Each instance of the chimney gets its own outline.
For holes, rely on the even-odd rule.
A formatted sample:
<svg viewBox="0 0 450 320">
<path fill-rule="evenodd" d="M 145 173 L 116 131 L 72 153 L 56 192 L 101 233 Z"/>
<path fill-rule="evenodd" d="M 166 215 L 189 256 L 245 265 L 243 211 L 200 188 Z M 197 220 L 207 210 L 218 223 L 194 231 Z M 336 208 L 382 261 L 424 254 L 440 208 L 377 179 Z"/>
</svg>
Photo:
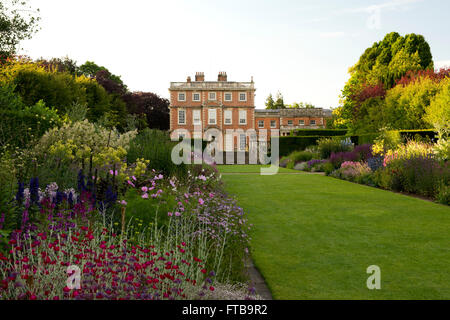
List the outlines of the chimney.
<svg viewBox="0 0 450 320">
<path fill-rule="evenodd" d="M 195 79 L 195 81 L 202 82 L 204 81 L 204 73 L 202 72 L 196 72 Z"/>
<path fill-rule="evenodd" d="M 187 82 L 190 83 L 191 82 L 191 78 L 189 75 L 187 78 Z"/>
<path fill-rule="evenodd" d="M 219 72 L 218 77 L 218 81 L 225 81 L 226 83 L 227 79 L 227 75 L 226 72 Z"/>
</svg>

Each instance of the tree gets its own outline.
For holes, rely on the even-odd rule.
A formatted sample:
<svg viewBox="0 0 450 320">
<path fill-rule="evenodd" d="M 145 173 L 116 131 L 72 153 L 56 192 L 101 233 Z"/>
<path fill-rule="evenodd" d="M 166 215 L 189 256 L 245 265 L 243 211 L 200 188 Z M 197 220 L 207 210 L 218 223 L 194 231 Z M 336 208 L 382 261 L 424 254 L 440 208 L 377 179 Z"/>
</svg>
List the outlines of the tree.
<svg viewBox="0 0 450 320">
<path fill-rule="evenodd" d="M 121 77 L 113 74 L 106 68 L 102 66 L 98 66 L 98 65 L 91 61 L 86 61 L 83 65 L 79 67 L 79 69 L 80 73 L 88 77 L 95 78 L 97 78 L 99 74 L 104 79 L 102 80 L 107 79 L 112 81 L 123 88 L 126 92 L 127 89 L 122 80 L 121 81 Z"/>
<path fill-rule="evenodd" d="M 63 58 L 53 58 L 49 60 L 48 60 L 41 58 L 36 61 L 36 63 L 41 65 L 48 71 L 66 72 L 69 73 L 74 76 L 78 76 L 82 74 L 79 72 L 79 68 L 77 65 L 76 61 L 72 60 L 67 56 Z"/>
<path fill-rule="evenodd" d="M 362 54 L 358 62 L 349 70 L 350 78 L 344 87 L 341 94 L 341 105 L 338 113 L 347 119 L 336 119 L 337 123 L 347 123 L 351 133 L 357 127 L 362 128 L 356 124 L 362 121 L 362 117 L 366 116 L 369 114 L 359 112 L 365 100 L 379 97 L 383 98 L 387 90 L 393 88 L 402 77 L 411 72 L 419 72 L 425 70 L 433 70 L 433 63 L 430 48 L 423 36 L 414 34 L 409 34 L 402 37 L 397 32 L 393 32 L 386 35 L 382 41 L 375 43 Z M 380 108 L 385 104 L 379 99 L 375 99 L 368 104 L 372 108 L 376 108 L 377 102 Z"/>
<path fill-rule="evenodd" d="M 275 109 L 274 106 L 275 103 L 273 98 L 272 94 L 268 94 L 270 95 L 266 98 L 265 106 L 266 104 L 266 109 Z"/>
<path fill-rule="evenodd" d="M 448 136 L 450 133 L 450 78 L 448 78 L 442 82 L 442 89 L 432 100 L 429 107 L 426 108 L 424 120 L 429 124 L 433 126 L 441 135 Z"/>
<path fill-rule="evenodd" d="M 313 104 L 309 103 L 299 102 L 300 103 L 295 102 L 294 103 L 290 105 L 286 105 L 286 108 L 298 109 L 302 108 L 307 109 L 312 109 L 316 108 Z"/>
<path fill-rule="evenodd" d="M 0 62 L 4 61 L 4 59 L 13 55 L 17 52 L 20 41 L 31 38 L 33 34 L 39 30 L 38 23 L 40 19 L 39 15 L 39 9 L 34 10 L 29 6 L 27 4 L 27 0 L 2 0 L 0 3 Z"/>
<path fill-rule="evenodd" d="M 425 120 L 424 121 L 425 112 L 429 107 L 431 102 L 441 90 L 443 82 L 438 82 L 426 77 L 424 77 L 406 86 L 399 85 L 388 91 L 385 100 L 385 105 L 382 111 L 384 124 L 393 129 L 427 129 L 429 128 Z"/>
<path fill-rule="evenodd" d="M 129 113 L 139 116 L 145 115 L 147 124 L 151 128 L 163 130 L 169 130 L 169 124 L 170 118 L 169 107 L 170 103 L 168 99 L 161 98 L 156 94 L 149 92 L 135 92 L 126 94 L 123 98 L 126 103 Z"/>
<path fill-rule="evenodd" d="M 274 109 L 285 109 L 286 107 L 284 103 L 284 100 L 282 95 L 280 91 L 278 91 L 276 98 L 276 100 L 274 104 Z"/>
</svg>

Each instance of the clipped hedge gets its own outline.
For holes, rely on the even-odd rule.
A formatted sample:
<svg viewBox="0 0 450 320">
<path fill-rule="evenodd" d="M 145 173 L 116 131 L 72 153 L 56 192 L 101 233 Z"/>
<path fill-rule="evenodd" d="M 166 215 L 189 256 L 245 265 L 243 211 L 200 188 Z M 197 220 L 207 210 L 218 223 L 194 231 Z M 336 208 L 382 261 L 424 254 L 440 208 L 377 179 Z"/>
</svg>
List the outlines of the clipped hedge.
<svg viewBox="0 0 450 320">
<path fill-rule="evenodd" d="M 303 137 L 308 136 L 323 136 L 327 137 L 334 136 L 343 136 L 347 134 L 348 130 L 344 129 L 296 129 L 294 132 L 295 136 L 299 136 Z"/>
<path fill-rule="evenodd" d="M 430 139 L 432 141 L 436 141 L 437 139 L 437 132 L 431 129 L 426 129 L 424 130 L 397 130 L 399 131 L 401 136 L 404 140 L 409 139 L 416 139 L 418 135 L 422 138 L 426 139 Z"/>
<path fill-rule="evenodd" d="M 418 136 L 423 139 L 429 139 L 434 142 L 437 140 L 437 132 L 431 129 L 426 129 L 424 130 L 392 130 L 399 132 L 403 140 L 413 139 L 417 139 Z M 372 144 L 377 137 L 378 137 L 379 133 L 371 133 L 367 134 L 355 135 L 350 136 L 352 142 L 356 145 L 368 144 Z"/>
<path fill-rule="evenodd" d="M 280 136 L 279 139 L 279 153 L 280 157 L 289 155 L 292 151 L 300 151 L 305 150 L 308 146 L 317 145 L 317 141 L 322 138 L 330 138 L 333 136 Z M 344 139 L 346 136 L 340 136 Z"/>
</svg>

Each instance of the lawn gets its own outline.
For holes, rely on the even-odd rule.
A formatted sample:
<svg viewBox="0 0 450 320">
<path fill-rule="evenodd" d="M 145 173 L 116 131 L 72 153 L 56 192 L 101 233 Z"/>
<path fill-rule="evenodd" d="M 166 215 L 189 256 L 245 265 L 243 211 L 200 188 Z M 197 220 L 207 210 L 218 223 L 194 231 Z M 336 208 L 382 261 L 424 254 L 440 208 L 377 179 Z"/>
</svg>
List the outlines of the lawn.
<svg viewBox="0 0 450 320">
<path fill-rule="evenodd" d="M 269 176 L 249 174 L 223 175 L 227 191 L 236 195 L 239 203 L 248 213 L 250 222 L 254 224 L 252 232 L 252 255 L 255 263 L 264 277 L 275 299 L 450 299 L 450 243 L 449 239 L 450 223 L 450 211 L 448 207 L 411 197 L 324 176 L 303 173 L 295 175 L 286 174 Z M 378 265 L 381 269 L 381 290 L 369 290 L 365 284 L 369 275 L 365 272 L 369 265 Z M 242 168 L 236 167 L 236 171 L 241 172 Z M 226 166 L 226 172 L 233 171 Z"/>
<path fill-rule="evenodd" d="M 257 165 L 219 165 L 218 168 L 220 172 L 225 173 L 260 173 L 260 169 L 263 168 L 269 168 L 269 165 L 263 165 L 265 166 Z M 279 167 L 278 172 L 281 173 L 299 173 L 299 171 L 285 168 Z"/>
</svg>

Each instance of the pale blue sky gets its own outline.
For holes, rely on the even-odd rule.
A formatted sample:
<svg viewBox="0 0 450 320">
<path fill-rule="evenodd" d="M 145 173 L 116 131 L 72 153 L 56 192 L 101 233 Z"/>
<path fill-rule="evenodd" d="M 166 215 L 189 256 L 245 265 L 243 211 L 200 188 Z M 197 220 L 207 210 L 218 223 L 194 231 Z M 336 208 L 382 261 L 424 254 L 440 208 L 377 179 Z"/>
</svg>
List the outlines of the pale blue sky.
<svg viewBox="0 0 450 320">
<path fill-rule="evenodd" d="M 217 80 L 217 71 L 227 71 L 229 81 L 249 81 L 252 75 L 257 89 L 256 108 L 264 108 L 264 101 L 269 93 L 283 92 L 286 104 L 296 101 L 310 102 L 320 107 L 337 107 L 341 90 L 348 78 L 348 68 L 354 64 L 365 49 L 383 38 L 386 33 L 396 31 L 401 34 L 416 33 L 424 35 L 431 47 L 434 61 L 438 66 L 450 64 L 450 18 L 450 0 L 348 0 L 344 1 L 330 0 L 225 0 L 166 0 L 162 1 L 136 0 L 119 1 L 109 0 L 30 0 L 30 4 L 41 9 L 41 30 L 33 39 L 22 43 L 23 52 L 33 58 L 69 56 L 80 64 L 89 59 L 107 67 L 112 72 L 121 76 L 131 90 L 151 91 L 168 98 L 169 81 L 184 81 L 189 74 L 193 77 L 196 71 L 203 71 L 207 80 Z"/>
</svg>

